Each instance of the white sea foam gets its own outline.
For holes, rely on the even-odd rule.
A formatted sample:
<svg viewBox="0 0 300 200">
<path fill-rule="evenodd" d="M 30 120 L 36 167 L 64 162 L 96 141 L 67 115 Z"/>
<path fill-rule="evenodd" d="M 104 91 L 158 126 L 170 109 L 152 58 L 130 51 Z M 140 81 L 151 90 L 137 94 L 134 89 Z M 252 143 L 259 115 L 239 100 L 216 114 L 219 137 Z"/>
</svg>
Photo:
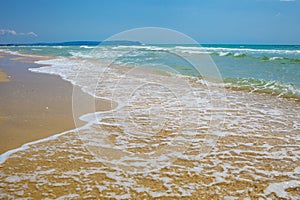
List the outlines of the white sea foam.
<svg viewBox="0 0 300 200">
<path fill-rule="evenodd" d="M 273 57 L 269 58 L 269 60 L 280 60 L 284 58 L 282 57 Z"/>
<path fill-rule="evenodd" d="M 222 191 L 218 185 L 231 184 L 236 182 L 249 183 L 260 180 L 270 183 L 261 195 L 268 195 L 275 191 L 275 195 L 286 197 L 292 196 L 284 190 L 300 184 L 292 180 L 299 178 L 299 170 L 295 164 L 300 158 L 299 143 L 297 139 L 299 131 L 299 105 L 284 99 L 273 98 L 265 95 L 244 93 L 239 91 L 228 91 L 225 105 L 212 106 L 211 97 L 220 98 L 220 86 L 214 85 L 214 90 L 207 90 L 206 81 L 179 75 L 175 76 L 165 76 L 158 73 L 146 73 L 138 68 L 114 66 L 108 69 L 106 64 L 89 60 L 79 55 L 77 59 L 60 58 L 52 60 L 38 61 L 39 64 L 50 64 L 51 66 L 29 69 L 34 72 L 56 74 L 75 85 L 96 98 L 112 99 L 118 103 L 118 107 L 111 111 L 88 113 L 79 118 L 87 124 L 72 131 L 68 131 L 48 138 L 24 145 L 20 148 L 1 155 L 0 159 L 2 163 L 12 156 L 35 163 L 44 157 L 54 162 L 58 159 L 64 159 L 71 163 L 82 162 L 86 163 L 88 167 L 84 165 L 78 170 L 70 170 L 62 169 L 54 171 L 51 165 L 37 168 L 34 173 L 25 171 L 19 174 L 1 174 L 8 184 L 21 180 L 25 182 L 37 182 L 38 186 L 52 187 L 66 184 L 62 180 L 67 179 L 79 188 L 83 186 L 86 191 L 96 190 L 108 197 L 114 197 L 118 199 L 134 198 L 130 191 L 147 193 L 151 198 L 190 196 L 196 191 L 215 188 L 214 194 L 223 195 Z M 252 191 L 246 188 L 240 188 L 232 190 L 228 187 L 227 198 L 235 198 Z M 161 184 L 158 189 L 142 183 L 138 182 L 136 178 L 156 180 Z M 97 174 L 104 174 L 106 178 L 101 183 L 85 181 Z M 225 114 L 226 118 L 221 125 L 210 119 L 222 116 L 218 114 Z M 290 179 L 286 187 L 276 179 L 284 176 Z M 45 141 L 52 141 L 60 136 L 60 140 L 52 145 L 40 144 Z M 110 188 L 124 188 L 119 192 L 115 192 Z M 89 166 L 94 163 L 102 163 L 93 168 Z M 276 163 L 270 169 L 269 161 Z M 140 154 L 135 152 L 141 150 L 146 152 Z M 88 157 L 90 151 L 95 157 Z M 222 140 L 215 143 L 220 136 Z M 161 148 L 160 153 L 154 150 Z M 211 126 L 215 122 L 218 127 Z M 89 149 L 88 153 L 81 149 Z M 22 159 L 23 154 L 29 155 Z M 275 167 L 282 164 L 282 168 Z M 280 186 L 283 190 L 276 190 Z M 46 178 L 51 177 L 52 182 Z M 79 139 L 75 133 L 79 133 Z M 69 155 L 64 157 L 63 153 Z"/>
<path fill-rule="evenodd" d="M 139 46 L 133 45 L 127 46 L 121 45 L 119 46 L 113 47 L 111 48 L 116 50 L 120 49 L 122 50 L 124 49 L 128 50 L 129 49 L 138 49 L 151 50 L 156 51 L 154 50 L 159 50 L 159 51 L 163 50 L 167 50 L 170 48 L 165 48 L 161 47 L 148 45 L 146 46 Z M 99 46 L 102 47 L 107 47 L 105 46 Z"/>
<path fill-rule="evenodd" d="M 175 48 L 182 50 L 199 50 L 219 52 L 253 52 L 272 53 L 289 54 L 300 54 L 300 50 L 291 50 L 273 49 L 260 49 L 242 48 L 232 48 L 214 47 L 198 47 L 180 46 L 176 46 Z"/>
<path fill-rule="evenodd" d="M 0 52 L 9 54 L 16 55 L 20 56 L 24 54 L 19 53 L 21 52 L 15 51 L 14 51 L 6 49 L 0 49 Z"/>
<path fill-rule="evenodd" d="M 127 74 L 125 79 L 117 80 L 123 77 L 117 74 L 119 69 L 112 69 L 108 70 L 102 69 L 100 64 L 96 69 L 94 65 L 83 60 L 77 60 L 75 61 L 62 58 L 56 60 L 39 61 L 38 64 L 51 64 L 51 67 L 34 68 L 30 70 L 35 72 L 57 74 L 76 85 L 78 85 L 90 94 L 99 97 L 110 98 L 109 94 L 115 94 L 112 99 L 119 103 L 119 108 L 109 112 L 101 113 L 96 113 L 98 121 L 97 124 L 113 126 L 117 126 L 125 131 L 125 135 L 117 133 L 124 141 L 128 140 L 127 135 L 140 138 L 144 138 L 146 142 L 153 135 L 153 131 L 160 131 L 163 127 L 166 131 L 170 130 L 173 131 L 181 127 L 181 133 L 165 139 L 171 146 L 182 145 L 193 143 L 193 137 L 187 133 L 198 125 L 195 125 L 200 122 L 197 118 L 198 109 L 190 109 L 201 104 L 202 108 L 199 109 L 205 109 L 209 103 L 209 99 L 196 97 L 202 93 L 198 91 L 189 92 L 187 87 L 190 87 L 183 78 L 176 77 L 168 77 L 167 82 L 164 76 L 153 74 L 149 76 L 144 76 L 142 71 L 137 70 Z M 100 138 L 96 141 L 89 141 L 92 126 L 86 130 L 88 134 L 85 134 L 85 129 L 82 129 L 81 139 L 89 146 L 95 146 L 109 148 L 123 152 L 130 146 L 137 147 L 143 144 L 143 142 L 135 143 L 132 141 L 129 143 L 121 143 L 114 147 L 107 144 L 105 138 Z M 157 111 L 152 110 L 152 118 L 148 127 L 138 125 L 145 123 L 144 119 L 138 116 L 143 114 L 145 106 L 149 106 L 153 103 L 152 109 L 155 108 Z M 143 167 L 151 166 L 154 167 L 151 163 L 161 160 L 161 166 L 170 165 L 169 161 L 165 161 L 165 157 L 157 157 L 154 159 L 148 159 L 144 161 Z M 132 116 L 129 116 L 125 113 L 132 112 L 127 108 L 134 105 L 136 101 L 141 102 L 145 101 L 145 97 L 149 102 L 137 108 Z M 139 157 L 126 158 L 118 164 L 116 161 L 102 160 L 102 161 L 110 164 L 127 165 L 128 160 L 139 160 Z M 85 67 L 83 79 L 79 78 L 75 79 L 76 71 L 80 70 L 80 67 Z M 100 72 L 104 79 L 95 91 L 98 76 L 92 76 Z M 101 119 L 114 118 L 118 123 L 101 122 Z M 176 152 L 171 152 L 166 151 L 172 158 L 183 156 L 180 154 L 173 154 Z M 204 117 L 202 122 L 210 123 L 212 119 Z M 134 123 L 128 121 L 128 117 L 132 117 L 136 118 Z M 96 123 L 94 119 L 88 118 L 87 120 L 92 124 Z M 177 114 L 182 112 L 186 113 L 184 117 Z M 117 88 L 112 85 L 114 82 L 119 84 Z M 212 146 L 214 142 L 206 143 L 207 146 Z M 157 98 L 157 102 L 153 102 L 152 98 Z M 174 102 L 174 98 L 179 98 L 178 102 Z M 84 118 L 89 116 L 93 117 L 93 114 L 89 115 L 85 115 Z M 104 134 L 105 137 L 110 134 L 108 132 Z M 127 96 L 133 92 L 134 96 Z M 161 112 L 162 107 L 166 113 Z M 220 109 L 221 113 L 225 109 Z M 168 125 L 163 123 L 168 121 Z M 141 126 L 142 130 L 139 130 L 139 126 Z M 116 80 L 112 80 L 115 76 Z M 142 87 L 140 90 L 136 88 Z M 164 99 L 163 103 L 160 99 Z M 216 114 L 208 114 L 211 116 Z M 135 132 L 135 136 L 131 134 Z M 215 132 L 216 136 L 219 133 Z M 140 165 L 143 162 L 139 161 Z M 112 88 L 113 91 L 109 92 Z M 219 111 L 215 110 L 215 113 Z"/>
<path fill-rule="evenodd" d="M 84 45 L 80 46 L 80 48 L 88 49 L 92 49 L 97 47 L 95 46 L 91 46 Z"/>
<path fill-rule="evenodd" d="M 219 56 L 227 56 L 231 53 L 229 52 L 221 52 L 220 51 Z"/>
<path fill-rule="evenodd" d="M 66 134 L 67 133 L 72 131 L 67 131 L 65 132 L 64 132 L 51 136 L 47 138 L 45 138 L 35 141 L 27 143 L 18 148 L 10 150 L 0 155 L 0 164 L 4 163 L 11 155 L 17 152 L 22 151 L 28 149 L 31 145 L 36 144 L 43 142 L 50 141 L 48 140 L 53 140 L 57 138 L 62 135 Z"/>
<path fill-rule="evenodd" d="M 10 183 L 14 183 L 22 181 L 22 179 L 18 176 L 11 176 L 7 178 L 6 177 L 5 181 Z"/>
<path fill-rule="evenodd" d="M 272 193 L 276 194 L 278 198 L 291 198 L 293 199 L 300 198 L 300 195 L 296 196 L 293 196 L 293 197 L 286 192 L 287 189 L 292 188 L 300 187 L 300 181 L 296 180 L 290 180 L 292 181 L 288 181 L 277 183 L 273 183 L 268 186 L 266 190 L 265 188 L 265 194 L 268 195 Z"/>
</svg>

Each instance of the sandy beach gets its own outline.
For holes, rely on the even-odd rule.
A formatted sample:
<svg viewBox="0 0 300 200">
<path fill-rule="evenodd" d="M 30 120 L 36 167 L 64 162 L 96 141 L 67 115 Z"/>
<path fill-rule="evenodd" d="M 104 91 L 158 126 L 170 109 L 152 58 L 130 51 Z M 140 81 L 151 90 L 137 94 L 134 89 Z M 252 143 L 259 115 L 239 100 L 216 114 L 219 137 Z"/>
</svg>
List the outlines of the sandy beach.
<svg viewBox="0 0 300 200">
<path fill-rule="evenodd" d="M 71 107 L 72 85 L 62 80 L 59 76 L 54 76 L 29 72 L 28 68 L 38 67 L 37 64 L 21 62 L 10 60 L 16 56 L 5 55 L 5 58 L 0 59 L 0 63 L 1 69 L 11 77 L 10 82 L 0 83 L 0 111 L 1 115 L 0 126 L 0 135 L 1 139 L 0 144 L 0 153 L 4 153 L 5 151 L 19 147 L 25 143 L 47 137 L 56 133 L 73 128 L 74 126 Z M 7 77 L 3 72 L 0 73 L 1 81 L 8 81 Z"/>
<path fill-rule="evenodd" d="M 0 60 L 0 83 L 0 98 L 0 154 L 12 149 L 17 148 L 26 143 L 42 139 L 61 132 L 75 128 L 72 113 L 72 93 L 73 87 L 70 83 L 63 80 L 58 76 L 30 72 L 28 68 L 40 67 L 40 65 L 32 63 L 38 58 L 30 57 L 20 57 L 6 54 Z M 100 110 L 104 110 L 109 109 L 110 105 L 107 101 L 101 100 L 97 107 Z M 8 78 L 10 76 L 10 82 Z M 82 95 L 88 95 L 83 93 Z"/>
<path fill-rule="evenodd" d="M 193 96 L 183 99 L 183 103 L 179 105 L 174 103 L 169 92 L 156 85 L 148 85 L 152 80 L 172 88 L 179 88 L 179 93 L 184 91 L 179 84 L 184 80 L 177 77 L 170 77 L 139 68 L 114 66 L 102 74 L 103 81 L 98 84 L 97 91 L 93 87 L 102 68 L 101 62 L 97 63 L 87 60 L 59 58 L 43 62 L 47 66 L 37 69 L 38 74 L 27 70 L 41 65 L 32 63 L 33 57 L 29 58 L 6 55 L 0 62 L 3 70 L 10 78 L 10 82 L 0 84 L 1 98 L 1 137 L 5 139 L 1 143 L 2 151 L 18 147 L 27 142 L 38 140 L 59 133 L 63 133 L 53 139 L 47 139 L 27 146 L 9 155 L 2 155 L 0 177 L 2 197 L 23 197 L 36 199 L 51 198 L 80 199 L 84 198 L 91 199 L 113 198 L 122 199 L 150 199 L 154 198 L 169 199 L 223 199 L 237 196 L 243 198 L 251 197 L 253 199 L 299 196 L 299 132 L 299 104 L 292 99 L 278 98 L 270 95 L 234 90 L 227 90 L 226 107 L 214 108 L 207 108 L 204 99 L 200 109 L 189 110 Z M 66 73 L 67 80 L 73 78 L 78 68 L 78 62 L 88 70 L 76 80 L 82 86 L 90 86 L 90 91 L 96 91 L 96 96 L 108 99 L 114 94 L 116 102 L 127 102 L 129 94 L 134 94 L 129 105 L 111 109 L 110 102 L 99 100 L 96 110 L 83 109 L 87 105 L 82 103 L 74 106 L 90 113 L 84 117 L 80 128 L 71 130 L 74 126 L 72 115 L 72 85 L 57 76 L 40 73 L 53 71 Z M 150 103 L 155 106 L 163 104 L 163 108 L 176 108 L 163 111 L 159 109 L 153 111 L 160 120 L 169 119 L 161 130 L 154 134 L 146 134 L 156 121 L 149 123 L 145 120 L 146 115 L 147 107 Z M 224 122 L 218 133 L 210 134 L 210 115 L 220 112 L 225 114 Z M 203 84 L 189 79 L 183 79 L 188 81 L 192 88 L 197 88 L 200 95 L 207 90 Z M 289 188 L 289 195 L 276 190 L 276 186 Z M 216 87 L 209 91 L 220 95 L 221 88 Z M 212 148 L 206 141 L 215 141 Z M 121 74 L 129 75 L 120 81 Z M 165 142 L 173 143 L 167 149 Z M 151 98 L 150 94 L 164 98 Z M 183 121 L 178 120 L 180 110 Z M 129 91 L 133 88 L 139 88 L 133 93 Z M 89 95 L 82 93 L 87 99 Z M 77 113 L 79 117 L 85 113 Z M 118 88 L 113 86 L 118 82 Z M 84 103 L 93 101 L 78 101 Z"/>
</svg>

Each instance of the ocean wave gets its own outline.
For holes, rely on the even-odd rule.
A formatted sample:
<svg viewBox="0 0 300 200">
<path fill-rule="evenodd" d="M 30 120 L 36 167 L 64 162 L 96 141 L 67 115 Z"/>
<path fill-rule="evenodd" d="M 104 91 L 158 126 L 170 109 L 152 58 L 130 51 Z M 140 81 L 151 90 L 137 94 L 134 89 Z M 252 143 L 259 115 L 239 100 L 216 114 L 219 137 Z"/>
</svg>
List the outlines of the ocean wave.
<svg viewBox="0 0 300 200">
<path fill-rule="evenodd" d="M 229 56 L 233 54 L 229 52 L 228 52 L 221 52 L 220 51 L 219 56 Z"/>
<path fill-rule="evenodd" d="M 147 45 L 148 46 L 144 45 L 146 46 L 132 45 L 117 45 L 119 46 L 114 46 L 111 48 L 115 50 L 122 49 L 120 50 L 124 49 L 128 50 L 129 49 L 139 49 L 148 50 L 159 51 L 168 50 L 168 48 L 165 48 L 157 46 Z M 101 46 L 101 45 L 98 47 L 104 47 L 106 46 Z"/>
<path fill-rule="evenodd" d="M 300 59 L 296 58 L 281 57 L 275 56 L 273 57 L 263 56 L 259 58 L 263 61 L 272 61 L 276 62 L 280 61 L 282 63 L 289 63 L 291 64 L 300 63 Z"/>
<path fill-rule="evenodd" d="M 64 46 L 53 46 L 52 48 L 62 49 L 66 47 Z"/>
<path fill-rule="evenodd" d="M 39 58 L 43 58 L 46 56 L 38 54 L 33 54 L 31 51 L 31 54 L 27 53 L 20 52 L 19 50 L 12 50 L 4 49 L 0 49 L 0 53 L 4 53 L 13 55 L 17 56 L 32 57 Z M 37 51 L 39 50 L 34 50 Z M 41 52 L 40 50 L 39 52 Z"/>
<path fill-rule="evenodd" d="M 97 47 L 93 46 L 82 45 L 81 47 L 80 45 L 80 48 L 89 49 L 93 49 Z"/>
<path fill-rule="evenodd" d="M 279 96 L 277 97 L 294 98 L 300 101 L 300 87 L 294 84 L 281 82 L 282 81 L 273 81 L 260 79 L 250 78 L 225 78 L 224 81 L 225 83 L 225 87 L 236 90 L 243 90 L 251 92 L 256 92 L 269 94 Z"/>
<path fill-rule="evenodd" d="M 226 56 L 241 57 L 245 57 L 248 55 L 244 53 L 239 53 L 225 52 L 221 51 L 223 52 L 215 53 L 213 53 L 213 55 L 222 56 L 220 57 Z"/>
<path fill-rule="evenodd" d="M 236 57 L 246 57 L 247 55 L 243 53 L 234 53 L 233 56 Z"/>
<path fill-rule="evenodd" d="M 217 54 L 213 54 L 215 55 L 222 56 L 220 57 L 226 56 L 241 57 L 245 57 L 248 55 L 243 53 L 237 53 L 225 52 L 221 52 Z"/>
<path fill-rule="evenodd" d="M 7 49 L 0 49 L 1 54 L 2 53 L 5 53 L 15 55 L 21 56 L 24 55 L 19 52 L 20 51 L 15 51 Z"/>
<path fill-rule="evenodd" d="M 269 60 L 281 60 L 285 58 L 282 57 L 273 57 L 269 58 Z"/>
<path fill-rule="evenodd" d="M 81 52 L 79 52 L 69 51 L 69 53 L 72 57 L 77 58 L 92 58 L 92 56 L 87 53 L 88 54 Z"/>
<path fill-rule="evenodd" d="M 255 56 L 251 54 L 249 54 L 238 52 L 235 53 L 231 52 L 225 52 L 221 51 L 223 52 L 218 52 L 210 53 L 211 55 L 223 57 L 229 57 L 242 58 L 246 57 L 250 58 L 257 59 L 264 61 L 268 61 L 272 62 L 272 61 L 276 62 L 280 61 L 284 63 L 289 63 L 291 64 L 296 63 L 300 63 L 300 59 L 296 58 L 287 57 L 277 56 L 265 56 L 267 55 L 261 56 Z M 193 52 L 197 53 L 194 51 L 189 51 L 185 50 L 184 52 L 189 53 L 193 53 Z M 209 53 L 208 51 L 207 53 Z"/>
<path fill-rule="evenodd" d="M 300 54 L 300 50 L 292 50 L 274 49 L 260 49 L 242 48 L 234 48 L 216 47 L 204 47 L 182 46 L 176 46 L 173 48 L 184 50 L 201 50 L 217 52 L 247 52 L 266 53 L 270 53 L 289 54 Z"/>
</svg>

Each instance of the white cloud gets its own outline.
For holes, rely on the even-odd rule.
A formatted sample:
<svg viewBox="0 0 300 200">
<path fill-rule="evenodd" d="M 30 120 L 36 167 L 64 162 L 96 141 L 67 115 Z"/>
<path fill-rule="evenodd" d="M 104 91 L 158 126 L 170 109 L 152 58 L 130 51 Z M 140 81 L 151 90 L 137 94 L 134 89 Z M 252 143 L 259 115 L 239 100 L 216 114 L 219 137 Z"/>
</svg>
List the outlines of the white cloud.
<svg viewBox="0 0 300 200">
<path fill-rule="evenodd" d="M 12 30 L 0 29 L 0 35 L 17 35 L 16 31 Z"/>
<path fill-rule="evenodd" d="M 279 11 L 275 16 L 278 17 L 282 15 Z"/>
<path fill-rule="evenodd" d="M 279 0 L 282 2 L 293 2 L 297 0 L 295 0 Z"/>
<path fill-rule="evenodd" d="M 30 32 L 26 33 L 19 33 L 19 35 L 26 35 L 33 36 L 37 37 L 37 34 L 33 32 Z"/>
<path fill-rule="evenodd" d="M 15 36 L 19 35 L 32 36 L 37 37 L 37 34 L 33 32 L 23 33 L 19 33 L 14 30 L 4 29 L 0 29 L 0 36 L 3 35 L 10 35 Z"/>
</svg>

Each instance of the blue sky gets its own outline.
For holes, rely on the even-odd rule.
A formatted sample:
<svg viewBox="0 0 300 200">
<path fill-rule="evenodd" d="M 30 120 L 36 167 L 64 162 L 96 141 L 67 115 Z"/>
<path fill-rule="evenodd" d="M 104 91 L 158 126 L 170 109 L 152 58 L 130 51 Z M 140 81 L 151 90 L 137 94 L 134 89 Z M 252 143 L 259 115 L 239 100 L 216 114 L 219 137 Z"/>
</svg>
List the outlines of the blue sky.
<svg viewBox="0 0 300 200">
<path fill-rule="evenodd" d="M 198 41 L 200 43 L 234 43 L 245 44 L 249 43 L 256 44 L 300 44 L 300 0 L 146 0 L 108 0 L 104 1 L 98 0 L 0 0 L 0 43 L 37 42 L 67 41 L 82 40 L 103 40 L 119 32 L 134 28 L 151 26 L 168 28 L 176 30 L 186 34 Z"/>
</svg>

